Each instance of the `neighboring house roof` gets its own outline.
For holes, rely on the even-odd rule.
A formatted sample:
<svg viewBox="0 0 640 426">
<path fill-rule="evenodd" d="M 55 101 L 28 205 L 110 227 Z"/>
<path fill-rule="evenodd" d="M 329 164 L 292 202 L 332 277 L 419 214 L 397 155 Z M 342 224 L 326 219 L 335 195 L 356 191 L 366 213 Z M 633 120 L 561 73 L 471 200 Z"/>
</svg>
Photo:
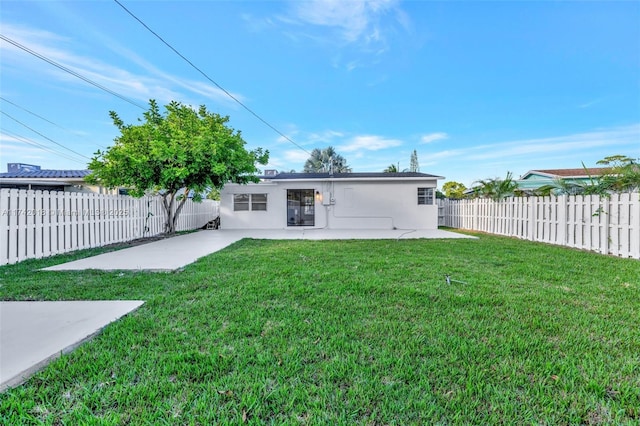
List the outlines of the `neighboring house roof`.
<svg viewBox="0 0 640 426">
<path fill-rule="evenodd" d="M 25 170 L 0 173 L 0 187 L 4 188 L 44 190 L 54 190 L 61 191 L 68 187 L 85 185 L 85 177 L 91 173 L 89 170 L 48 170 Z"/>
<path fill-rule="evenodd" d="M 360 172 L 356 173 L 281 173 L 274 176 L 265 176 L 264 179 L 275 180 L 347 180 L 352 179 L 373 180 L 418 179 L 444 179 L 444 177 L 430 174 L 414 172 L 393 173 L 377 172 Z"/>
<path fill-rule="evenodd" d="M 603 175 L 611 172 L 611 168 L 602 167 L 600 168 L 581 168 L 559 169 L 530 170 L 517 181 L 519 189 L 526 191 L 534 191 L 542 187 L 549 185 L 555 185 L 556 181 L 561 180 L 569 184 L 578 185 L 590 185 L 597 181 Z"/>
<path fill-rule="evenodd" d="M 571 169 L 556 169 L 534 170 L 529 171 L 522 176 L 521 180 L 525 180 L 539 176 L 545 178 L 586 178 L 600 176 L 610 171 L 610 168 L 573 168 Z"/>
<path fill-rule="evenodd" d="M 88 170 L 48 170 L 10 172 L 0 173 L 0 178 L 23 179 L 70 179 L 77 178 L 82 179 L 92 172 Z"/>
</svg>

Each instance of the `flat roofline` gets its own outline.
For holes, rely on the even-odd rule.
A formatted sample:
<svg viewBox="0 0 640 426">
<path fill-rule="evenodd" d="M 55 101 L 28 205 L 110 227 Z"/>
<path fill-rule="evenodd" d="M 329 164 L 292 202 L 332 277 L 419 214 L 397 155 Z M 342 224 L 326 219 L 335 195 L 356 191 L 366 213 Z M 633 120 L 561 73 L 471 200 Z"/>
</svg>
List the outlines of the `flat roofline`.
<svg viewBox="0 0 640 426">
<path fill-rule="evenodd" d="M 306 178 L 307 179 L 300 178 L 282 179 L 278 180 L 270 179 L 265 179 L 265 181 L 276 183 L 285 182 L 323 182 L 346 181 L 383 181 L 387 182 L 400 181 L 427 181 L 440 180 L 445 179 L 445 177 L 439 176 L 434 176 L 430 177 L 422 177 L 418 178 L 414 177 L 410 178 L 377 178 L 373 177 L 353 178 Z"/>
</svg>

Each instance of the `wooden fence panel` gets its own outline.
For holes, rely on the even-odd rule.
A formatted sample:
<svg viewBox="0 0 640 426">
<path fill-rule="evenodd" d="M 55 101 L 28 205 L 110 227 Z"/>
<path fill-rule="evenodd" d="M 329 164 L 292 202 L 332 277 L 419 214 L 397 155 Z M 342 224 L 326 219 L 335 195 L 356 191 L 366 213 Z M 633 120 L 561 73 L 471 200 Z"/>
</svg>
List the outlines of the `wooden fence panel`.
<svg viewBox="0 0 640 426">
<path fill-rule="evenodd" d="M 10 189 L 0 189 L 0 265 L 15 263 L 26 259 L 50 256 L 75 250 L 102 246 L 160 234 L 164 232 L 164 213 L 161 197 L 143 197 L 138 199 L 131 197 L 89 193 L 57 192 Z M 219 202 L 205 199 L 202 203 L 195 203 L 188 199 L 178 220 L 177 229 L 181 231 L 196 229 L 202 227 L 219 215 Z"/>
<path fill-rule="evenodd" d="M 498 201 L 486 199 L 452 200 L 439 200 L 443 214 L 442 223 L 449 227 L 474 230 L 559 245 L 594 251 L 604 254 L 640 259 L 640 192 L 612 194 L 608 197 L 588 195 L 537 197 L 516 197 Z"/>
</svg>

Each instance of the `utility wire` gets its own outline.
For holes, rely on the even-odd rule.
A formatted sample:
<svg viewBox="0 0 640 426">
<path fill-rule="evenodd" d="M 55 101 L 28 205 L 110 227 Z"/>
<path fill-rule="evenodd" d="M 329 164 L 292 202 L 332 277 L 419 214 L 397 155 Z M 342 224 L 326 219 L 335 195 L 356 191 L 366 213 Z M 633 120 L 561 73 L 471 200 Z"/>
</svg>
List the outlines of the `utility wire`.
<svg viewBox="0 0 640 426">
<path fill-rule="evenodd" d="M 241 106 L 260 121 L 289 142 L 308 154 L 311 155 L 311 153 L 275 127 L 234 96 L 219 84 L 211 78 L 203 71 L 195 65 L 170 44 L 154 31 L 139 18 L 128 9 L 118 0 L 113 0 L 119 6 L 170 49 L 208 80 L 234 101 Z"/>
<path fill-rule="evenodd" d="M 59 128 L 68 132 L 73 133 L 72 131 L 61 126 L 51 121 L 46 118 L 39 115 L 13 102 L 1 96 L 0 95 L 0 100 L 1 100 L 10 104 L 34 116 L 55 126 Z M 94 142 L 93 144 L 101 148 L 106 148 L 107 147 L 97 144 Z"/>
<path fill-rule="evenodd" d="M 0 114 L 4 115 L 10 119 L 44 138 L 57 145 L 81 157 L 91 160 L 92 159 L 88 157 L 63 145 L 46 136 L 34 129 L 21 122 L 3 111 L 0 111 Z"/>
<path fill-rule="evenodd" d="M 68 130 L 55 123 L 35 113 L 18 105 L 11 101 L 1 96 L 0 95 L 0 100 L 1 100 L 14 106 L 30 114 L 59 128 L 63 130 Z"/>
<path fill-rule="evenodd" d="M 1 132 L 16 139 L 21 142 L 38 147 L 38 148 L 52 153 L 81 164 L 86 164 L 82 161 L 68 155 L 62 152 L 58 151 L 39 143 L 25 137 L 9 131 L 3 128 Z"/>
<path fill-rule="evenodd" d="M 1 39 L 30 54 L 74 76 L 90 84 L 139 108 L 146 110 L 146 107 L 94 81 L 50 59 L 43 55 L 38 53 L 27 47 L 1 34 L 0 35 L 0 39 Z"/>
</svg>

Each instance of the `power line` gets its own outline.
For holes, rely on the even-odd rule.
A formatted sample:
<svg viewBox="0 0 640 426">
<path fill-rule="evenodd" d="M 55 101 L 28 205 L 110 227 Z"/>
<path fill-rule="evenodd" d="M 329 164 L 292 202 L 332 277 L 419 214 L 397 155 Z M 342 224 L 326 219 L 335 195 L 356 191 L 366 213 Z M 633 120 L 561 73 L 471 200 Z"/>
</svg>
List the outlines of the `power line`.
<svg viewBox="0 0 640 426">
<path fill-rule="evenodd" d="M 44 138 L 57 145 L 81 157 L 91 160 L 92 159 L 88 157 L 63 145 L 50 138 L 16 119 L 3 111 L 0 111 L 0 114 L 4 115 L 10 119 Z"/>
<path fill-rule="evenodd" d="M 74 71 L 50 59 L 43 55 L 38 53 L 27 47 L 1 34 L 0 35 L 0 39 L 1 39 L 30 54 L 74 76 L 90 84 L 139 108 L 146 110 L 145 107 L 126 97 Z"/>
<path fill-rule="evenodd" d="M 47 151 L 65 158 L 72 161 L 82 164 L 86 164 L 83 161 L 79 160 L 59 151 L 53 149 L 44 145 L 10 131 L 3 129 L 1 132 L 16 139 L 21 142 L 31 145 L 35 146 L 45 151 Z"/>
<path fill-rule="evenodd" d="M 51 121 L 46 118 L 35 113 L 9 100 L 1 96 L 0 95 L 0 100 L 1 100 L 10 104 L 36 117 L 57 127 L 65 131 L 72 133 L 72 131 L 61 126 Z M 107 147 L 97 144 L 94 142 L 93 144 L 101 148 L 106 148 Z"/>
<path fill-rule="evenodd" d="M 154 31 L 122 4 L 117 0 L 113 0 L 119 6 L 170 49 L 208 80 L 222 91 L 229 97 L 264 124 L 298 148 L 310 155 L 312 154 L 276 128 L 251 109 L 225 89 L 219 84 L 211 78 L 203 71 L 195 65 L 158 34 Z"/>
<path fill-rule="evenodd" d="M 10 104 L 30 114 L 59 128 L 63 130 L 67 130 L 55 123 L 31 111 L 22 107 L 7 99 L 1 96 L 0 95 L 0 100 L 1 100 Z"/>
</svg>

